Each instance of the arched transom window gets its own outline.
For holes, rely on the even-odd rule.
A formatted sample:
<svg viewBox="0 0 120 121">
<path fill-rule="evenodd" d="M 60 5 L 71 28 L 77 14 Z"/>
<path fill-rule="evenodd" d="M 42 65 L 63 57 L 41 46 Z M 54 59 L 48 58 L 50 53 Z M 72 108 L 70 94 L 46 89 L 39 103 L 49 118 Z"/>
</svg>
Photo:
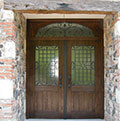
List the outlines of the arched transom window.
<svg viewBox="0 0 120 121">
<path fill-rule="evenodd" d="M 94 37 L 94 35 L 91 29 L 85 26 L 75 23 L 69 23 L 65 22 L 63 23 L 56 23 L 50 24 L 44 27 L 39 29 L 36 34 L 36 37 Z"/>
</svg>

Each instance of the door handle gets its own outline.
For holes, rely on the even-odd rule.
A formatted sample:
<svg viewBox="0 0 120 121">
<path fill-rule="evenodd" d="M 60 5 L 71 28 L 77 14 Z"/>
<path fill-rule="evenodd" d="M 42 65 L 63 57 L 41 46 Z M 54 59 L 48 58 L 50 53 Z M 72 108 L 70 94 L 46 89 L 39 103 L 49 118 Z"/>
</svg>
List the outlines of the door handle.
<svg viewBox="0 0 120 121">
<path fill-rule="evenodd" d="M 62 88 L 62 75 L 60 73 L 59 81 L 60 79 L 59 87 Z"/>
<path fill-rule="evenodd" d="M 71 75 L 69 73 L 68 78 L 68 88 L 72 87 L 71 86 Z"/>
</svg>

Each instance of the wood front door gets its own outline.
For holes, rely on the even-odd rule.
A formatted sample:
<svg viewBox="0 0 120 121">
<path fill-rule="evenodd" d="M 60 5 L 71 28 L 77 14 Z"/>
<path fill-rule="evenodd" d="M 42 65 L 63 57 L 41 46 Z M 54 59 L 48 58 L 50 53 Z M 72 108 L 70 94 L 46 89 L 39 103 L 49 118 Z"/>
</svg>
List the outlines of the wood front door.
<svg viewBox="0 0 120 121">
<path fill-rule="evenodd" d="M 77 24 L 73 24 L 73 29 L 71 24 L 67 24 L 73 20 L 56 20 L 58 23 L 60 28 L 58 37 L 56 37 L 56 31 L 58 31 L 57 27 L 53 24 L 55 20 L 43 21 L 40 20 L 36 22 L 31 20 L 28 25 L 30 30 L 28 31 L 27 52 L 27 118 L 52 118 L 52 119 L 56 118 L 60 119 L 67 118 L 73 119 L 74 118 L 80 119 L 81 118 L 103 118 L 104 112 L 104 104 L 103 100 L 104 98 L 103 74 L 103 54 L 101 34 L 103 32 L 99 32 L 100 36 L 97 36 L 98 35 L 96 31 L 94 33 L 97 37 L 85 37 L 83 36 L 85 32 L 81 31 L 82 34 L 79 38 L 77 35 L 81 33 L 77 31 L 79 24 L 74 34 L 70 32 L 73 31 Z M 47 30 L 47 35 L 43 27 L 50 24 Z M 96 23 L 94 25 L 100 26 L 101 24 L 95 20 Z M 90 27 L 89 21 L 85 23 L 85 19 L 83 23 L 84 26 L 87 23 Z M 83 22 L 75 20 L 73 22 L 81 23 Z M 51 30 L 51 23 L 55 29 Z M 66 26 L 71 29 L 68 31 Z M 91 28 L 95 28 L 93 24 Z M 75 33 L 77 37 L 73 37 Z M 37 28 L 42 28 L 42 31 Z M 37 32 L 36 36 L 33 34 Z M 89 31 L 89 35 L 92 36 Z M 70 34 L 72 37 L 68 37 Z M 87 31 L 85 35 L 87 36 Z"/>
<path fill-rule="evenodd" d="M 80 40 L 82 41 L 76 40 L 72 41 L 69 41 L 67 45 L 67 50 L 68 48 L 67 55 L 67 118 L 94 118 L 102 118 L 103 112 L 103 106 L 101 106 L 103 98 L 103 84 L 100 77 L 102 76 L 101 71 L 101 53 L 100 55 L 101 49 L 100 42 L 98 42 L 90 40 Z"/>
</svg>

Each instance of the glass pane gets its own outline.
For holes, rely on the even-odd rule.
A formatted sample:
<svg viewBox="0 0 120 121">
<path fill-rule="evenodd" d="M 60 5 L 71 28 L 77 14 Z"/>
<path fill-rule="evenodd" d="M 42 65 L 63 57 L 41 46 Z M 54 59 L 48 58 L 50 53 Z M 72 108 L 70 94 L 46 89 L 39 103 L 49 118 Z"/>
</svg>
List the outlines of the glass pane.
<svg viewBox="0 0 120 121">
<path fill-rule="evenodd" d="M 94 77 L 95 79 L 94 75 L 95 77 L 94 66 L 95 61 L 94 56 L 95 52 L 94 51 L 94 46 L 73 46 L 72 49 L 72 69 L 71 67 L 72 71 L 71 69 L 72 73 L 72 84 L 73 86 L 82 85 L 94 85 Z"/>
<path fill-rule="evenodd" d="M 65 23 L 58 23 L 50 24 L 42 28 L 40 28 L 36 34 L 36 37 L 94 37 L 94 35 L 91 29 L 85 26 L 75 23 L 69 23 L 63 22 Z"/>
<path fill-rule="evenodd" d="M 35 65 L 35 85 L 39 86 L 40 85 L 58 85 L 58 80 L 59 68 L 58 51 L 58 47 L 56 46 L 38 46 L 36 47 L 35 60 L 36 64 Z"/>
</svg>

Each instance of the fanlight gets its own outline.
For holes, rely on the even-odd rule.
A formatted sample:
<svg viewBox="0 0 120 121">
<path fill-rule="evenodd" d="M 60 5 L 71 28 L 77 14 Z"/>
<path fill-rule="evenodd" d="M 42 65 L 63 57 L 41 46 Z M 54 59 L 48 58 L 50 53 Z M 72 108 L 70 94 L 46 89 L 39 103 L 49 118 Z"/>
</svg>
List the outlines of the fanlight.
<svg viewBox="0 0 120 121">
<path fill-rule="evenodd" d="M 94 37 L 94 35 L 91 29 L 85 26 L 75 23 L 69 23 L 63 22 L 65 23 L 56 23 L 50 24 L 44 27 L 39 29 L 36 35 L 36 37 Z"/>
</svg>

